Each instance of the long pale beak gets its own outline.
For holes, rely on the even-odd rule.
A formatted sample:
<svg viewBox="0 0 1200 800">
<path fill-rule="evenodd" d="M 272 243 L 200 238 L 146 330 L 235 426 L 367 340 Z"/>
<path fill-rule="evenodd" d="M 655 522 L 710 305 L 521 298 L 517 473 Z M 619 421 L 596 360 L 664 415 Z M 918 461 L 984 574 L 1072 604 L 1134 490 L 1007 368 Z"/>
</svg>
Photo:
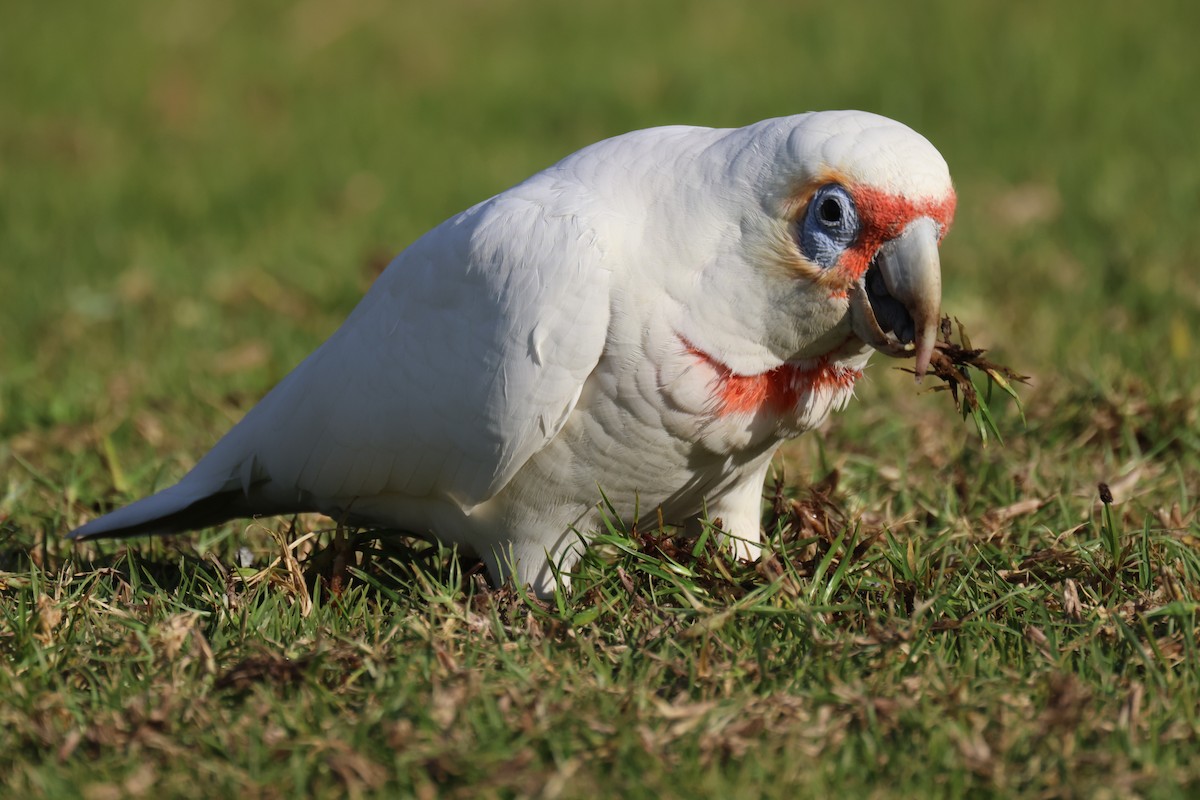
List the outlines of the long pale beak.
<svg viewBox="0 0 1200 800">
<path fill-rule="evenodd" d="M 922 217 L 910 223 L 901 234 L 881 246 L 871 267 L 851 295 L 850 313 L 854 331 L 864 342 L 889 355 L 900 357 L 916 355 L 915 373 L 919 379 L 927 370 L 936 340 L 940 319 L 941 283 L 938 243 L 939 226 L 931 218 Z"/>
</svg>

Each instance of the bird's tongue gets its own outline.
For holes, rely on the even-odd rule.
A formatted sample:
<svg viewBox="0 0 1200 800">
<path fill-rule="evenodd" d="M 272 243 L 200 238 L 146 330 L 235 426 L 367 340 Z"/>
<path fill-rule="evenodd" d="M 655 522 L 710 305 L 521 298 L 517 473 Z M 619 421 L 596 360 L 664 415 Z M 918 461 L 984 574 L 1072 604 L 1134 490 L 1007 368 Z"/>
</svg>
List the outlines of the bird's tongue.
<svg viewBox="0 0 1200 800">
<path fill-rule="evenodd" d="M 863 279 L 855 286 L 850 299 L 850 314 L 854 332 L 865 343 L 890 356 L 899 357 L 916 356 L 915 371 L 919 380 L 927 369 L 935 340 L 940 313 L 941 280 L 937 244 L 938 225 L 931 219 L 921 218 L 909 224 L 902 233 L 882 246 Z"/>
</svg>

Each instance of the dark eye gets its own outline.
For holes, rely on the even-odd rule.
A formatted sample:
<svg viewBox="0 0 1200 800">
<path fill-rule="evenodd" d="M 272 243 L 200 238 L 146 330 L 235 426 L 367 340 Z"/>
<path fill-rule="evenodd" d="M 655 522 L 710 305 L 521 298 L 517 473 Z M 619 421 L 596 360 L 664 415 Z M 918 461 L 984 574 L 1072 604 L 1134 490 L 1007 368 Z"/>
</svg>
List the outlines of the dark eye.
<svg viewBox="0 0 1200 800">
<path fill-rule="evenodd" d="M 818 216 L 820 221 L 831 227 L 837 227 L 841 222 L 843 218 L 843 211 L 840 202 L 833 196 L 826 196 L 820 203 L 818 207 Z"/>
<path fill-rule="evenodd" d="M 799 221 L 799 242 L 802 253 L 814 264 L 826 268 L 834 266 L 845 249 L 852 244 L 858 235 L 860 224 L 853 197 L 846 188 L 838 184 L 831 183 L 820 187 L 813 195 L 803 219 Z"/>
</svg>

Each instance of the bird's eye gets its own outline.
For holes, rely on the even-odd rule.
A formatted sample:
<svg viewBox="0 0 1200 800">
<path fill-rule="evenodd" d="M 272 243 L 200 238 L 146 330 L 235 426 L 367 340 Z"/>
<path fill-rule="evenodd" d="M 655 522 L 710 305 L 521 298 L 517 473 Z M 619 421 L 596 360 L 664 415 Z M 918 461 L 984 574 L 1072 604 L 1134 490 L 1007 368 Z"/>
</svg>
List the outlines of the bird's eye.
<svg viewBox="0 0 1200 800">
<path fill-rule="evenodd" d="M 828 184 L 819 188 L 811 198 L 803 219 L 800 223 L 799 240 L 801 251 L 813 263 L 824 268 L 830 268 L 836 264 L 842 253 L 858 236 L 860 225 L 853 197 L 842 185 Z"/>
<path fill-rule="evenodd" d="M 830 226 L 836 226 L 841 222 L 843 214 L 841 206 L 837 199 L 832 196 L 828 196 L 822 200 L 818 208 L 818 215 L 821 221 Z"/>
</svg>

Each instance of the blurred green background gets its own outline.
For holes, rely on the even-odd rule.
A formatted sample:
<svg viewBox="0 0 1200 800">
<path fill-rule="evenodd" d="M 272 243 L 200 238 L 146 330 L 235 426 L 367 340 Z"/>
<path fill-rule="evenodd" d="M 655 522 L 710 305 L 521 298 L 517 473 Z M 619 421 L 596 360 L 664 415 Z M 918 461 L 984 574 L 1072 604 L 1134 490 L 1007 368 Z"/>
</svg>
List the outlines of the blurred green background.
<svg viewBox="0 0 1200 800">
<path fill-rule="evenodd" d="M 1002 360 L 1036 376 L 1031 402 L 1135 384 L 1139 395 L 1192 395 L 1200 302 L 1200 165 L 1197 158 L 1200 13 L 1193 4 L 1049 3 L 566 2 L 229 2 L 225 0 L 114 1 L 105 3 L 5 3 L 0 39 L 0 434 L 9 449 L 53 474 L 92 470 L 97 441 L 109 436 L 128 463 L 177 472 L 338 324 L 389 257 L 435 223 L 593 141 L 640 127 L 679 123 L 728 127 L 802 110 L 853 107 L 893 116 L 927 135 L 948 159 L 959 191 L 959 217 L 943 251 L 947 309 Z M 903 376 L 878 366 L 866 398 L 895 391 Z M 134 485 L 151 480 L 134 466 Z"/>
<path fill-rule="evenodd" d="M 1015 796 L 1185 796 L 1196 793 L 1200 674 L 1195 646 L 1200 575 L 1200 157 L 1200 5 L 1173 3 L 514 2 L 140 0 L 0 2 L 0 653 L 0 783 L 15 796 L 329 795 L 385 786 L 399 794 L 461 796 L 635 796 Z M 179 476 L 266 391 L 339 324 L 390 256 L 439 221 L 600 138 L 660 123 L 734 126 L 802 110 L 852 107 L 889 115 L 924 133 L 947 157 L 959 191 L 958 221 L 943 247 L 945 306 L 998 360 L 1031 374 L 1024 429 L 1010 407 L 999 417 L 1007 446 L 983 448 L 944 398 L 914 391 L 910 377 L 876 360 L 850 408 L 793 446 L 786 476 L 789 493 L 834 470 L 841 474 L 834 519 L 847 521 L 813 575 L 765 584 L 757 610 L 714 594 L 703 613 L 655 580 L 631 588 L 619 566 L 592 568 L 608 595 L 580 592 L 538 617 L 507 593 L 439 591 L 418 568 L 403 595 L 359 587 L 303 617 L 302 584 L 268 567 L 240 583 L 221 566 L 274 556 L 274 544 L 260 523 L 187 537 L 75 547 L 59 538 L 73 523 Z M 825 574 L 844 535 L 869 537 Z M 1098 480 L 1110 481 L 1117 504 L 1099 508 Z"/>
</svg>

